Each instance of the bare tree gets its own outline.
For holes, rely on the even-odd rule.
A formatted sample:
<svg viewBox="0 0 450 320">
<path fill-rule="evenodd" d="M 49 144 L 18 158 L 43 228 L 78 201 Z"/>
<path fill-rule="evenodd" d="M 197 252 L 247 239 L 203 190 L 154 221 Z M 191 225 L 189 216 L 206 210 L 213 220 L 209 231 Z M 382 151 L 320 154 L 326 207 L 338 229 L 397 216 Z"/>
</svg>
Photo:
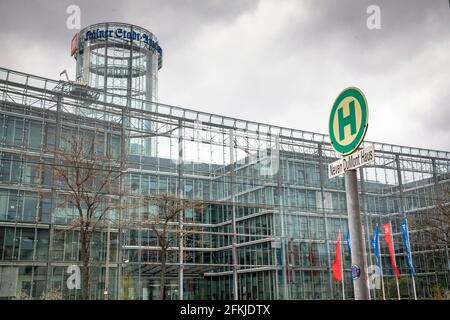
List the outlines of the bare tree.
<svg viewBox="0 0 450 320">
<path fill-rule="evenodd" d="M 170 247 L 175 246 L 177 240 L 184 239 L 184 234 L 188 232 L 180 229 L 180 219 L 186 210 L 199 209 L 203 207 L 203 202 L 182 198 L 168 194 L 159 194 L 145 197 L 145 203 L 148 210 L 141 219 L 127 219 L 134 227 L 138 226 L 143 228 L 147 228 L 153 231 L 158 241 L 158 245 L 161 249 L 160 254 L 161 269 L 160 276 L 159 300 L 165 300 L 166 295 L 165 290 L 165 284 L 167 268 L 167 254 Z"/>
<path fill-rule="evenodd" d="M 425 219 L 427 225 L 433 229 L 432 236 L 433 240 L 438 244 L 450 246 L 450 185 L 445 185 L 441 190 L 436 197 L 435 203 L 434 204 L 435 208 L 434 212 L 430 215 L 428 219 Z"/>
<path fill-rule="evenodd" d="M 120 191 L 116 182 L 122 174 L 118 161 L 107 152 L 100 151 L 93 137 L 85 137 L 81 132 L 63 139 L 63 149 L 55 153 L 56 163 L 54 167 L 55 180 L 60 183 L 60 193 L 65 202 L 73 206 L 77 214 L 72 223 L 72 227 L 79 230 L 80 240 L 80 255 L 82 262 L 82 277 L 83 289 L 82 296 L 84 300 L 89 299 L 89 280 L 90 276 L 89 265 L 91 254 L 90 250 L 92 237 L 99 227 L 103 226 L 108 211 L 118 208 L 121 204 L 117 201 Z"/>
<path fill-rule="evenodd" d="M 443 185 L 438 191 L 434 193 L 432 202 L 433 206 L 414 220 L 414 228 L 419 229 L 426 230 L 428 235 L 427 240 L 427 245 L 434 246 L 438 245 L 441 246 L 450 246 L 450 185 Z"/>
</svg>

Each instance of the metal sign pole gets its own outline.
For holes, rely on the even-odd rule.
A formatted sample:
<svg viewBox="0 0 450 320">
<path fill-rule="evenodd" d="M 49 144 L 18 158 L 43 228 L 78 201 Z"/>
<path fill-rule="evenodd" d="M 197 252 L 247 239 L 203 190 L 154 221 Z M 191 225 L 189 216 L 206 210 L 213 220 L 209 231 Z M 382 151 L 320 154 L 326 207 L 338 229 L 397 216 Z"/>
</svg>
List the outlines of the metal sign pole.
<svg viewBox="0 0 450 320">
<path fill-rule="evenodd" d="M 362 231 L 357 184 L 357 175 L 356 170 L 349 170 L 345 172 L 345 182 L 348 217 L 348 223 L 351 236 L 350 240 L 352 251 L 351 249 L 352 272 L 353 283 L 355 296 L 355 300 L 369 300 L 369 291 L 366 280 L 367 276 L 364 259 L 364 247 Z"/>
</svg>

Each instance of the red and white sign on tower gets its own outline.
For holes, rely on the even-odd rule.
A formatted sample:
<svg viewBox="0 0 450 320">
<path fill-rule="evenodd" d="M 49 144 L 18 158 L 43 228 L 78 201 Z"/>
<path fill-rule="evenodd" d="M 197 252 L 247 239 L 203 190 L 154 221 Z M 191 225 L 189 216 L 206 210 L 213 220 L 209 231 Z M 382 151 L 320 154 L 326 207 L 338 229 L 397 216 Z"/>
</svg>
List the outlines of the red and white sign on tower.
<svg viewBox="0 0 450 320">
<path fill-rule="evenodd" d="M 77 34 L 75 34 L 72 39 L 71 42 L 71 56 L 74 56 L 77 51 L 78 42 L 78 38 Z"/>
</svg>

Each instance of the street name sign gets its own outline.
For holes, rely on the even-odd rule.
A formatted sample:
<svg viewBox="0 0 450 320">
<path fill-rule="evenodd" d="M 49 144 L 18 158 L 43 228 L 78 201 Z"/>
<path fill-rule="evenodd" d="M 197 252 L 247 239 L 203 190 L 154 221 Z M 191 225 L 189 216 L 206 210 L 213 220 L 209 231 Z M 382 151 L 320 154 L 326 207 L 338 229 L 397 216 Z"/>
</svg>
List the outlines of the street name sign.
<svg viewBox="0 0 450 320">
<path fill-rule="evenodd" d="M 344 174 L 347 170 L 351 170 L 368 164 L 374 161 L 375 157 L 375 153 L 374 144 L 367 147 L 363 149 L 361 149 L 354 153 L 328 164 L 329 179 L 333 178 L 339 175 Z"/>
</svg>

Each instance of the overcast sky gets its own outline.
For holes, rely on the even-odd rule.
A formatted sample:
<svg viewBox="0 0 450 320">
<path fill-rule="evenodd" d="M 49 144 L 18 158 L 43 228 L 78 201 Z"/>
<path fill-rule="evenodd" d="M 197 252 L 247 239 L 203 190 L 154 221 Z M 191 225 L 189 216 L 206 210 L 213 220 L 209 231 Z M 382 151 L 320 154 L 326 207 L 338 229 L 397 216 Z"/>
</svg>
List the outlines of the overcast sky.
<svg viewBox="0 0 450 320">
<path fill-rule="evenodd" d="M 77 31 L 66 28 L 66 9 L 71 3 L 81 7 L 81 28 L 97 22 L 114 21 L 126 22 L 144 27 L 156 35 L 164 52 L 164 62 L 159 74 L 159 102 L 223 115 L 310 131 L 326 133 L 329 113 L 336 97 L 346 86 L 358 86 L 366 95 L 369 106 L 369 127 L 366 140 L 450 151 L 450 0 L 351 0 L 214 0 L 76 1 L 0 0 L 0 66 L 55 79 L 63 69 L 67 69 L 71 78 L 75 76 L 75 60 L 70 57 L 70 40 Z M 381 30 L 368 30 L 366 23 L 370 15 L 366 13 L 367 7 L 374 4 L 381 8 Z"/>
</svg>

